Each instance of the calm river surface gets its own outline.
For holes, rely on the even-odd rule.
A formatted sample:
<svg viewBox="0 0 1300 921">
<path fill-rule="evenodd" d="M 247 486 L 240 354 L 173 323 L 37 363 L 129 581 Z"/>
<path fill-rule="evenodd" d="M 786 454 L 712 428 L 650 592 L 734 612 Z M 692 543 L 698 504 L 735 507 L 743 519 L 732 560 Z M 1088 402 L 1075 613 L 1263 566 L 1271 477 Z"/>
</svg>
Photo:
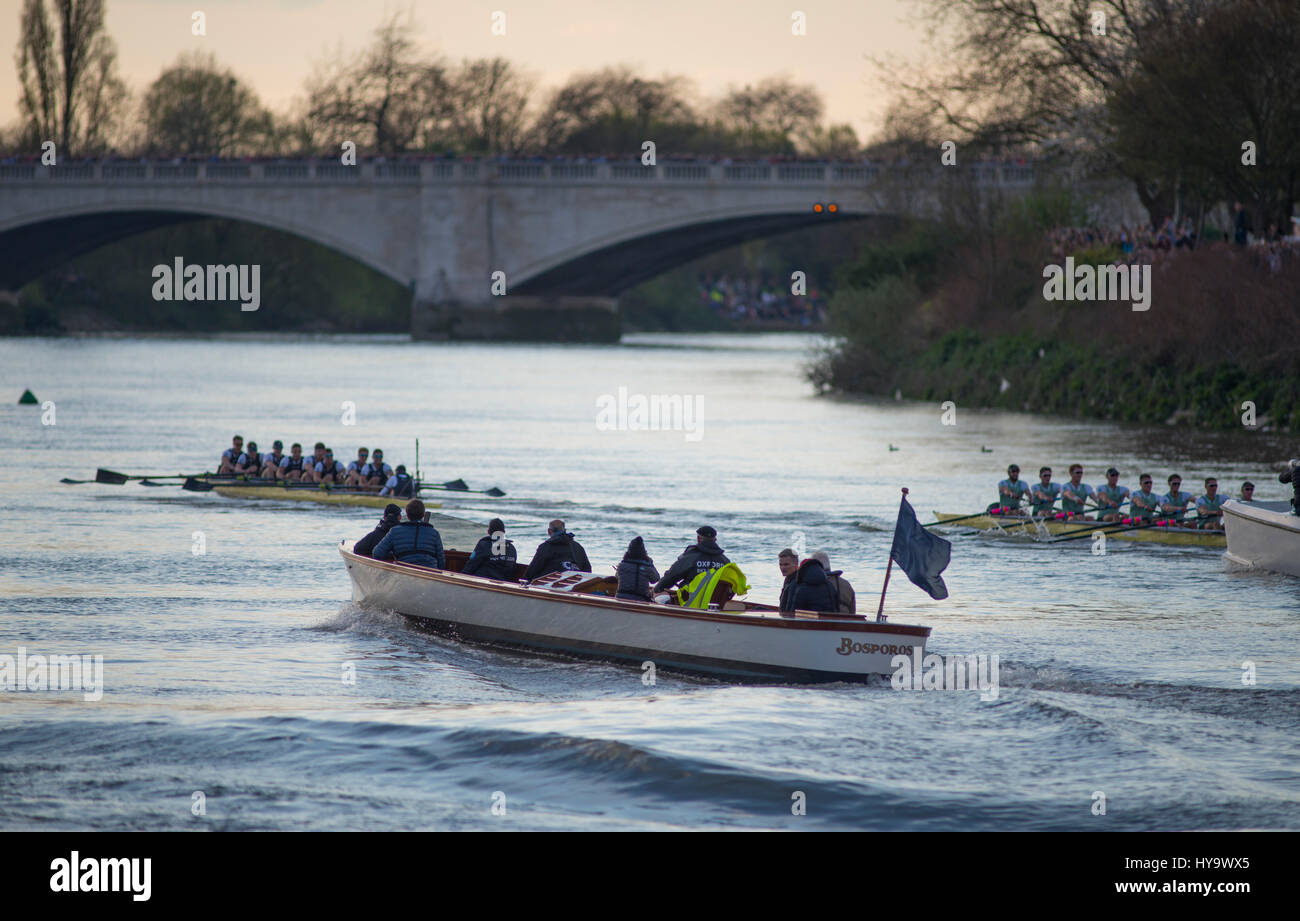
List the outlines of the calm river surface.
<svg viewBox="0 0 1300 921">
<path fill-rule="evenodd" d="M 1091 483 L 1113 462 L 1132 486 L 1141 467 L 1163 481 L 1175 469 L 1193 490 L 1210 473 L 1229 491 L 1252 478 L 1262 499 L 1286 498 L 1270 465 L 1300 449 L 1266 435 L 1204 435 L 966 409 L 957 393 L 957 425 L 941 426 L 939 405 L 817 399 L 801 374 L 812 336 L 630 336 L 619 347 L 414 344 L 394 338 L 130 339 L 0 339 L 0 653 L 103 655 L 103 699 L 87 702 L 80 693 L 0 689 L 0 827 L 10 829 L 649 829 L 743 827 L 783 829 L 1300 829 L 1300 579 L 1226 571 L 1218 551 L 1112 542 L 1101 557 L 1084 540 L 1057 546 L 955 535 L 947 601 L 934 602 L 901 577 L 892 580 L 886 607 L 894 622 L 932 625 L 931 653 L 999 655 L 1001 694 L 895 691 L 885 686 L 736 686 L 664 675 L 649 688 L 638 670 L 466 645 L 421 632 L 396 615 L 356 608 L 335 545 L 369 530 L 378 512 L 235 500 L 147 486 L 58 485 L 59 477 L 91 478 L 96 467 L 155 474 L 210 470 L 235 431 L 260 443 L 326 440 L 346 462 L 360 443 L 411 466 L 417 436 L 425 479 L 505 488 L 507 499 L 448 499 L 443 511 L 480 522 L 499 513 L 526 560 L 552 517 L 563 517 L 601 570 L 639 533 L 662 570 L 707 522 L 756 588 L 750 597 L 775 601 L 780 580 L 774 556 L 800 532 L 855 584 L 861 609 L 876 606 L 900 491 L 906 485 L 919 516 L 982 509 L 1011 460 L 1027 472 L 1081 462 Z M 599 430 L 597 398 L 628 393 L 700 395 L 700 432 Z M 41 408 L 13 405 L 25 387 L 55 404 L 55 425 L 41 425 Z M 806 794 L 807 815 L 791 815 L 793 792 Z M 355 426 L 341 425 L 344 401 L 355 403 Z M 1091 814 L 1096 791 L 1106 794 L 1106 815 Z M 196 791 L 206 798 L 206 816 L 191 814 Z M 341 681 L 342 663 L 355 664 L 355 685 Z M 506 815 L 491 812 L 495 792 L 505 794 Z M 1255 685 L 1242 685 L 1244 662 L 1254 663 Z M 204 532 L 206 553 L 194 555 L 194 531 Z"/>
</svg>

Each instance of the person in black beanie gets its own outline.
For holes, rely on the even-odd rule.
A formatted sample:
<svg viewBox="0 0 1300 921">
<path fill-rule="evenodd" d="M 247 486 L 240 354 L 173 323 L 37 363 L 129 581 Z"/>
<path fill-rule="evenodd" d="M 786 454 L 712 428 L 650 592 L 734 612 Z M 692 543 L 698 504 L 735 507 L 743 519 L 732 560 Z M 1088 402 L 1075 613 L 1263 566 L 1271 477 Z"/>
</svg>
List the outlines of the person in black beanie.
<svg viewBox="0 0 1300 921">
<path fill-rule="evenodd" d="M 627 551 L 622 561 L 617 566 L 618 587 L 616 598 L 628 600 L 647 601 L 651 600 L 651 585 L 660 575 L 647 553 L 642 537 L 637 536 L 629 543 Z"/>
<path fill-rule="evenodd" d="M 514 581 L 517 561 L 517 553 L 513 543 L 504 537 L 505 527 L 502 519 L 494 518 L 488 523 L 488 536 L 480 538 L 462 570 L 463 573 L 503 581 Z"/>
<path fill-rule="evenodd" d="M 390 529 L 400 521 L 401 510 L 398 505 L 390 503 L 386 507 L 382 516 L 376 528 L 355 543 L 353 552 L 361 556 L 371 556 L 375 547 L 388 533 Z"/>
<path fill-rule="evenodd" d="M 697 543 L 687 547 L 682 554 L 654 586 L 654 591 L 658 592 L 672 588 L 681 583 L 688 583 L 701 573 L 720 568 L 730 562 L 716 541 L 717 531 L 710 526 L 706 525 L 697 528 Z"/>
</svg>

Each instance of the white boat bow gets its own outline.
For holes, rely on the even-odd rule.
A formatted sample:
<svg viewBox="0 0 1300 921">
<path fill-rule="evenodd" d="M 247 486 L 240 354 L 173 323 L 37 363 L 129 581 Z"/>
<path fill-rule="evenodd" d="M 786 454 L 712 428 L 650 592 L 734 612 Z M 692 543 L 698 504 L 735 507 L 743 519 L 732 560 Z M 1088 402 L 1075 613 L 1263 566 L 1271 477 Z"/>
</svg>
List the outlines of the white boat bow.
<svg viewBox="0 0 1300 921">
<path fill-rule="evenodd" d="M 1289 502 L 1246 502 L 1231 500 L 1222 505 L 1227 541 L 1226 558 L 1237 565 L 1279 572 L 1300 577 L 1300 516 L 1293 515 Z"/>
</svg>

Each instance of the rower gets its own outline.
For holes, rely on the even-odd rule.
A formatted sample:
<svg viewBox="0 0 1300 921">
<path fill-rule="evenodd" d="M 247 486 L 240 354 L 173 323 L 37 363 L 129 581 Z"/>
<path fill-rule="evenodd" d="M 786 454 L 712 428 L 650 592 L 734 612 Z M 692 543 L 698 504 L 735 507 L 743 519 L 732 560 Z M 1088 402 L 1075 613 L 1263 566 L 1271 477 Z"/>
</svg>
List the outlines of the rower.
<svg viewBox="0 0 1300 921">
<path fill-rule="evenodd" d="M 1113 522 L 1121 518 L 1120 510 L 1122 506 L 1130 497 L 1130 489 L 1118 484 L 1120 473 L 1116 468 L 1112 467 L 1106 471 L 1107 483 L 1094 491 L 1094 497 L 1099 509 L 1099 520 Z"/>
<path fill-rule="evenodd" d="M 1143 473 L 1139 477 L 1140 489 L 1130 494 L 1130 511 L 1132 516 L 1139 519 L 1143 522 L 1150 522 L 1158 510 L 1159 498 L 1151 491 L 1153 482 L 1151 474 Z"/>
<path fill-rule="evenodd" d="M 363 472 L 369 464 L 369 450 L 365 447 L 358 447 L 357 459 L 348 464 L 345 479 L 345 484 L 350 487 L 360 488 L 365 485 Z"/>
<path fill-rule="evenodd" d="M 1253 501 L 1253 492 L 1255 487 L 1253 483 L 1249 481 L 1244 481 L 1241 487 L 1239 501 L 1244 501 L 1249 502 Z"/>
<path fill-rule="evenodd" d="M 1040 483 L 1033 487 L 1031 495 L 1031 511 L 1034 517 L 1044 517 L 1051 514 L 1054 505 L 1061 492 L 1061 486 L 1051 482 L 1052 471 L 1050 467 L 1043 466 L 1040 470 Z"/>
<path fill-rule="evenodd" d="M 266 479 L 277 479 L 280 466 L 285 458 L 283 451 L 283 442 L 275 439 L 272 452 L 264 455 L 262 468 L 259 472 L 260 477 Z"/>
<path fill-rule="evenodd" d="M 440 535 L 436 528 L 425 520 L 426 514 L 423 502 L 413 498 L 406 506 L 407 520 L 393 527 L 380 541 L 373 551 L 373 558 L 379 560 L 395 560 L 407 564 L 442 569 L 446 569 L 446 558 Z"/>
<path fill-rule="evenodd" d="M 314 446 L 314 452 L 312 457 L 308 461 L 305 468 L 303 476 L 303 480 L 309 482 L 319 482 L 318 478 L 317 469 L 324 467 L 326 447 L 323 442 L 317 442 Z"/>
<path fill-rule="evenodd" d="M 409 497 L 414 495 L 414 479 L 408 475 L 404 465 L 399 465 L 395 473 L 387 480 L 379 494 L 385 496 Z"/>
<path fill-rule="evenodd" d="M 306 464 L 307 459 L 302 456 L 302 447 L 300 443 L 294 443 L 291 447 L 290 454 L 281 461 L 279 466 L 275 473 L 277 480 L 291 482 L 303 480 L 309 469 Z"/>
<path fill-rule="evenodd" d="M 324 460 L 317 464 L 315 468 L 316 483 L 337 484 L 342 483 L 346 470 L 341 462 L 335 460 L 331 449 L 326 448 Z"/>
<path fill-rule="evenodd" d="M 235 472 L 241 474 L 255 476 L 260 472 L 262 465 L 262 457 L 257 448 L 256 442 L 250 441 L 247 445 L 246 451 L 241 454 L 236 465 Z"/>
<path fill-rule="evenodd" d="M 1095 497 L 1096 493 L 1094 489 L 1081 481 L 1083 469 L 1080 464 L 1076 463 L 1069 466 L 1070 480 L 1062 486 L 1061 493 L 1062 508 L 1066 513 L 1068 518 L 1083 518 L 1088 507 L 1084 504 L 1089 497 Z"/>
<path fill-rule="evenodd" d="M 240 457 L 243 453 L 243 438 L 239 435 L 234 435 L 232 441 L 232 447 L 222 452 L 217 474 L 234 474 Z"/>
<path fill-rule="evenodd" d="M 1182 526 L 1195 526 L 1185 519 L 1187 507 L 1193 500 L 1193 496 L 1189 493 L 1181 491 L 1181 477 L 1175 473 L 1168 477 L 1169 492 L 1160 497 L 1160 510 L 1171 517 Z"/>
<path fill-rule="evenodd" d="M 381 488 L 393 477 L 393 469 L 384 462 L 384 452 L 380 449 L 375 449 L 371 460 L 362 474 L 364 481 L 361 485 L 367 488 Z"/>
<path fill-rule="evenodd" d="M 1197 513 L 1196 526 L 1200 529 L 1220 530 L 1224 528 L 1221 508 L 1225 498 L 1217 493 L 1217 480 L 1211 476 L 1204 481 L 1205 489 L 1205 494 L 1195 499 L 1195 508 Z"/>
<path fill-rule="evenodd" d="M 1017 512 L 1023 499 L 1027 498 L 1029 491 L 1029 484 L 1019 479 L 1020 468 L 1015 464 L 1011 464 L 1007 469 L 1008 477 L 998 483 L 998 501 L 989 507 L 990 512 L 996 508 Z"/>
</svg>

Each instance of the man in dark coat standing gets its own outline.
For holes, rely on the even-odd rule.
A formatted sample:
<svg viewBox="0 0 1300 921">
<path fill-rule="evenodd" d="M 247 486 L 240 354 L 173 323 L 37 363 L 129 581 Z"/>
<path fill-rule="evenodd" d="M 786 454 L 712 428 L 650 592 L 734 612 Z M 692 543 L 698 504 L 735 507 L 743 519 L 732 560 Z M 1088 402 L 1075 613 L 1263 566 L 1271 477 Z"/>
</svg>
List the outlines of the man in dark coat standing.
<svg viewBox="0 0 1300 921">
<path fill-rule="evenodd" d="M 705 525 L 697 529 L 697 543 L 688 547 L 654 586 L 653 591 L 657 593 L 684 583 L 688 583 L 700 573 L 720 568 L 730 562 L 716 542 L 717 531 L 710 526 Z"/>
<path fill-rule="evenodd" d="M 553 572 L 569 571 L 592 572 L 591 565 L 583 547 L 574 540 L 574 535 L 565 530 L 565 522 L 557 519 L 550 522 L 548 529 L 548 539 L 540 544 L 525 573 L 525 578 L 531 581 Z"/>
</svg>

